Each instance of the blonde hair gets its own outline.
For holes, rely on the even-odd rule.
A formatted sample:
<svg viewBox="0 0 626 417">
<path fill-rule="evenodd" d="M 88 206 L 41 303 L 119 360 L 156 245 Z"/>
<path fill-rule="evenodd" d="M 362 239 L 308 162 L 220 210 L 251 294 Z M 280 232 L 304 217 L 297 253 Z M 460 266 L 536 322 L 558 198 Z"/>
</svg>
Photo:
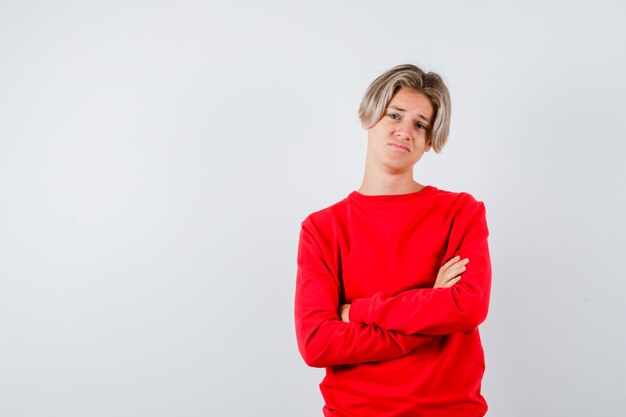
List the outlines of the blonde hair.
<svg viewBox="0 0 626 417">
<path fill-rule="evenodd" d="M 432 72 L 425 73 L 417 66 L 410 64 L 403 64 L 394 67 L 376 78 L 368 87 L 362 99 L 358 112 L 362 125 L 367 129 L 374 125 L 382 118 L 389 103 L 397 91 L 401 88 L 410 88 L 426 95 L 434 106 L 435 116 L 429 138 L 429 143 L 435 152 L 439 153 L 445 144 L 449 133 L 451 110 L 451 103 L 448 89 L 439 75 Z"/>
</svg>

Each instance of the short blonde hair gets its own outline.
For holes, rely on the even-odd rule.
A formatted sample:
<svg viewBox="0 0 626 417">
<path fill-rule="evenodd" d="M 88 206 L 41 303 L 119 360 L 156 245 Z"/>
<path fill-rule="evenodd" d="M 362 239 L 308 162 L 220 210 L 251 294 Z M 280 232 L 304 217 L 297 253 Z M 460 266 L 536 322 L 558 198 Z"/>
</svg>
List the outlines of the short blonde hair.
<svg viewBox="0 0 626 417">
<path fill-rule="evenodd" d="M 426 95 L 434 106 L 435 116 L 429 136 L 429 143 L 436 153 L 440 153 L 447 140 L 449 130 L 451 111 L 451 103 L 448 89 L 439 75 L 432 72 L 425 73 L 417 66 L 410 64 L 403 64 L 394 67 L 376 78 L 368 87 L 362 99 L 358 112 L 362 125 L 367 129 L 374 125 L 382 118 L 389 103 L 397 91 L 401 88 L 410 88 Z"/>
</svg>

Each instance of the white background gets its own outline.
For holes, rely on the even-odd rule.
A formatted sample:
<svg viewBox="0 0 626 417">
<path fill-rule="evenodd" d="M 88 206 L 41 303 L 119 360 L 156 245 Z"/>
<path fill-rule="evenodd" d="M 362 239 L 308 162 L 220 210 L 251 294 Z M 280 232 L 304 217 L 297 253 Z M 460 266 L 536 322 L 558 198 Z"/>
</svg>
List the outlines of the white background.
<svg viewBox="0 0 626 417">
<path fill-rule="evenodd" d="M 361 184 L 367 135 L 359 126 L 356 109 L 369 82 L 393 66 L 407 62 L 441 74 L 450 89 L 453 103 L 451 136 L 442 154 L 427 153 L 415 168 L 415 180 L 444 189 L 468 192 L 486 204 L 493 269 L 491 312 L 481 328 L 487 363 L 483 389 L 492 416 L 623 416 L 626 369 L 624 235 L 626 60 L 625 6 L 615 1 L 424 2 L 412 1 L 219 2 L 201 1 L 0 1 L 0 417 L 73 416 L 321 416 L 322 400 L 318 388 L 324 370 L 308 368 L 297 353 L 292 315 L 299 224 L 307 214 L 338 201 Z"/>
</svg>

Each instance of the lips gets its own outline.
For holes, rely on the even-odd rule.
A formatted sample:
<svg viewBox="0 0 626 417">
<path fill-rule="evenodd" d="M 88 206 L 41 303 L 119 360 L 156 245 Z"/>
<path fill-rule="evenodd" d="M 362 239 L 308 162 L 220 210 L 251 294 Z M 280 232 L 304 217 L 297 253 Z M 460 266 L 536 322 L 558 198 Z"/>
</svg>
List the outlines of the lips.
<svg viewBox="0 0 626 417">
<path fill-rule="evenodd" d="M 399 143 L 395 142 L 390 142 L 389 145 L 393 148 L 399 151 L 405 152 L 409 152 L 410 151 L 408 147 Z"/>
</svg>

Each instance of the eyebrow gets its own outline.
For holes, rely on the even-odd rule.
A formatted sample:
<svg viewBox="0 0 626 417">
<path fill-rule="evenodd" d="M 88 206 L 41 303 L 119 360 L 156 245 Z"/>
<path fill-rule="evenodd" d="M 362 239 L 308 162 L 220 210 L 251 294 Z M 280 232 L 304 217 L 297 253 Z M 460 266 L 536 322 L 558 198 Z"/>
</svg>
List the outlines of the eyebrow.
<svg viewBox="0 0 626 417">
<path fill-rule="evenodd" d="M 406 110 L 402 108 L 395 106 L 388 106 L 391 108 L 402 112 L 406 112 Z M 431 121 L 423 115 L 422 114 L 418 114 L 419 117 L 426 121 L 430 123 Z"/>
</svg>

